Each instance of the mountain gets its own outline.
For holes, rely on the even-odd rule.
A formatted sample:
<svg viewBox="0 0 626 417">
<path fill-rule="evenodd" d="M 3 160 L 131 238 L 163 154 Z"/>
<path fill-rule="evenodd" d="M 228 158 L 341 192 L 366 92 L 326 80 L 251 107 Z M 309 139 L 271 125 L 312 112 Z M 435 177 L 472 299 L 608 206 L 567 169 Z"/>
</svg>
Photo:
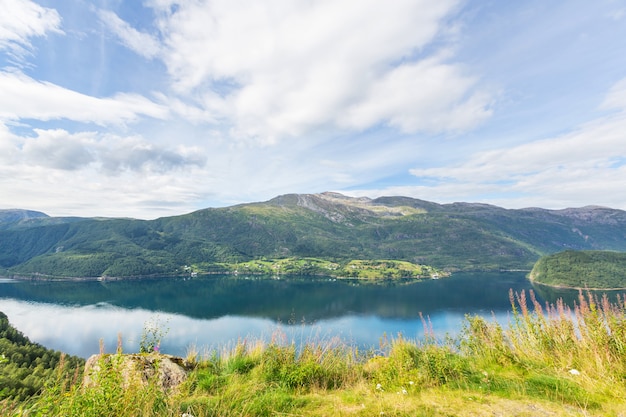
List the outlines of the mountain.
<svg viewBox="0 0 626 417">
<path fill-rule="evenodd" d="M 25 222 L 29 222 L 33 219 L 38 219 L 50 217 L 44 213 L 36 211 L 19 209 L 0 209 L 0 227 L 3 227 L 5 225 Z"/>
<path fill-rule="evenodd" d="M 388 259 L 403 260 L 453 270 L 530 269 L 540 256 L 565 250 L 607 250 L 626 251 L 626 212 L 602 207 L 555 210 L 533 208 L 514 210 L 483 204 L 458 203 L 440 204 L 406 197 L 352 198 L 335 193 L 283 195 L 265 202 L 245 204 L 222 208 L 208 208 L 184 215 L 151 220 L 84 218 L 42 218 L 27 224 L 19 223 L 6 224 L 0 231 L 0 268 L 6 274 L 76 276 L 132 276 L 181 273 L 183 265 L 200 265 L 209 270 L 222 262 L 236 263 L 265 258 L 306 257 L 324 258 L 340 262 L 352 259 Z"/>
</svg>

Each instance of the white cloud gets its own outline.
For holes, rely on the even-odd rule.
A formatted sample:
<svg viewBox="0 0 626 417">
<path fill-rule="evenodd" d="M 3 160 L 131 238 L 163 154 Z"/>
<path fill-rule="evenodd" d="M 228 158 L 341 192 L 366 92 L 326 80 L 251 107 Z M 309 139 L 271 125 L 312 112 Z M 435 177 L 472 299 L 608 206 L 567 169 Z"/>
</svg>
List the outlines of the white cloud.
<svg viewBox="0 0 626 417">
<path fill-rule="evenodd" d="M 91 133 L 84 133 L 71 135 L 63 130 L 53 130 L 43 131 L 36 128 L 37 137 L 28 139 L 24 141 L 21 151 L 25 162 L 30 166 L 35 165 L 50 168 L 73 171 L 81 168 L 89 164 L 94 161 L 94 157 L 89 150 L 89 146 L 94 143 L 95 134 Z"/>
<path fill-rule="evenodd" d="M 126 22 L 121 19 L 112 11 L 101 10 L 97 13 L 100 19 L 119 39 L 124 45 L 136 53 L 148 59 L 156 58 L 160 51 L 160 46 L 159 41 L 149 34 L 140 32 L 133 28 Z"/>
<path fill-rule="evenodd" d="M 101 166 L 105 172 L 114 173 L 127 170 L 132 171 L 142 171 L 162 174 L 173 170 L 184 169 L 191 167 L 202 167 L 206 159 L 202 151 L 195 147 L 179 147 L 174 149 L 158 146 L 140 137 L 126 137 L 122 138 L 108 135 L 101 141 L 99 149 L 99 159 Z"/>
<path fill-rule="evenodd" d="M 457 165 L 431 168 L 416 168 L 409 171 L 425 185 L 404 188 L 410 195 L 435 196 L 445 201 L 464 196 L 483 196 L 483 200 L 508 205 L 529 205 L 533 202 L 541 206 L 549 204 L 560 206 L 567 204 L 576 205 L 578 201 L 586 200 L 614 207 L 626 207 L 626 200 L 623 196 L 623 186 L 626 175 L 626 112 L 618 112 L 594 120 L 569 133 L 508 148 L 479 152 L 469 156 L 466 161 Z M 626 83 L 622 79 L 611 88 L 602 107 L 613 109 L 626 109 Z M 373 192 L 379 195 L 385 191 L 379 191 Z"/>
<path fill-rule="evenodd" d="M 43 211 L 51 215 L 60 216 L 74 215 L 81 216 L 99 216 L 132 217 L 146 219 L 189 212 L 197 209 L 196 203 L 206 196 L 180 175 L 125 171 L 116 176 L 102 176 L 100 172 L 93 168 L 85 168 L 78 172 L 74 171 L 54 170 L 45 167 L 20 165 L 20 166 L 0 166 L 0 195 L 11 195 L 11 201 L 5 201 L 3 208 L 10 207 L 30 208 Z M 193 177 L 202 175 L 204 171 L 192 166 L 185 169 L 185 176 Z"/>
<path fill-rule="evenodd" d="M 382 122 L 386 122 L 404 132 L 428 131 L 432 132 L 466 130 L 475 126 L 490 116 L 489 103 L 489 96 L 483 93 L 471 93 L 475 80 L 462 74 L 458 67 L 441 63 L 434 59 L 427 59 L 416 63 L 401 65 L 390 71 L 381 79 L 372 83 L 363 100 L 348 109 L 342 119 L 344 125 L 355 128 L 363 129 Z"/>
<path fill-rule="evenodd" d="M 0 118 L 4 120 L 34 119 L 43 120 L 66 119 L 81 122 L 92 122 L 100 125 L 113 124 L 123 124 L 137 120 L 141 116 L 163 119 L 168 118 L 169 112 L 168 107 L 156 103 L 140 95 L 119 93 L 112 97 L 100 98 L 90 96 L 47 82 L 35 80 L 19 72 L 0 71 Z"/>
<path fill-rule="evenodd" d="M 488 93 L 478 90 L 478 80 L 453 63 L 446 63 L 441 53 L 425 54 L 426 49 L 445 29 L 442 24 L 458 7 L 458 0 L 448 0 L 436 2 L 407 0 L 382 3 L 372 0 L 294 2 L 286 0 L 273 0 L 268 2 L 218 0 L 176 2 L 151 2 L 160 17 L 158 24 L 165 46 L 163 56 L 174 86 L 181 95 L 194 97 L 209 113 L 232 123 L 231 135 L 241 138 L 255 138 L 264 143 L 272 143 L 285 137 L 302 135 L 328 127 L 361 130 L 383 123 L 405 132 L 465 130 L 473 127 L 490 115 Z"/>
<path fill-rule="evenodd" d="M 601 108 L 610 110 L 617 109 L 626 110 L 626 77 L 612 86 L 606 98 L 602 104 Z"/>
<path fill-rule="evenodd" d="M 17 145 L 16 147 L 17 140 L 15 135 L 10 131 L 9 127 L 5 125 L 1 120 L 0 123 L 0 158 L 5 158 L 3 159 L 10 160 L 14 155 L 17 150 Z"/>
<path fill-rule="evenodd" d="M 62 129 L 45 130 L 41 129 L 34 129 L 35 137 L 18 137 L 9 133 L 2 135 L 11 138 L 3 146 L 5 151 L 0 159 L 9 164 L 48 168 L 67 171 L 75 171 L 89 168 L 106 175 L 120 175 L 126 172 L 133 172 L 153 174 L 163 174 L 174 170 L 204 165 L 206 158 L 198 148 L 180 146 L 173 148 L 156 145 L 139 136 L 121 136 L 91 132 L 70 133 Z"/>
<path fill-rule="evenodd" d="M 28 0 L 3 0 L 2 7 L 2 13 L 0 13 L 0 50 L 4 49 L 9 51 L 14 57 L 19 60 L 32 48 L 30 38 L 44 36 L 49 32 L 63 33 L 60 28 L 61 23 L 61 19 L 56 10 L 39 6 L 38 4 Z"/>
<path fill-rule="evenodd" d="M 563 136 L 532 142 L 514 147 L 483 152 L 472 155 L 465 163 L 454 167 L 428 168 L 418 168 L 411 170 L 412 174 L 419 177 L 444 178 L 458 180 L 464 180 L 494 182 L 504 180 L 516 180 L 548 170 L 562 168 L 575 168 L 581 166 L 587 167 L 591 164 L 597 165 L 604 161 L 609 161 L 616 158 L 626 158 L 626 117 L 620 115 L 602 119 L 586 125 L 574 132 Z"/>
<path fill-rule="evenodd" d="M 119 136 L 94 132 L 71 133 L 61 129 L 47 130 L 35 129 L 35 137 L 20 137 L 11 133 L 0 122 L 0 195 L 8 195 L 22 207 L 33 207 L 57 215 L 154 217 L 191 211 L 195 208 L 193 204 L 203 197 L 203 181 L 206 176 L 206 156 L 203 151 L 195 147 L 175 146 L 158 146 L 139 136 Z"/>
<path fill-rule="evenodd" d="M 560 205 L 575 201 L 626 207 L 620 185 L 624 176 L 626 116 L 626 81 L 617 82 L 606 95 L 599 97 L 606 81 L 623 79 L 623 47 L 612 41 L 623 38 L 623 26 L 608 18 L 624 19 L 612 2 L 576 7 L 546 6 L 538 0 L 526 4 L 469 2 L 462 0 L 400 0 L 384 3 L 374 0 L 263 0 L 147 0 L 139 4 L 118 3 L 110 12 L 79 0 L 48 10 L 28 0 L 5 2 L 12 11 L 0 16 L 0 53 L 7 65 L 25 70 L 0 69 L 0 191 L 17 204 L 69 214 L 167 215 L 202 207 L 267 199 L 288 192 L 313 192 L 372 186 L 360 195 L 403 194 L 434 201 L 488 201 L 505 205 Z M 388 189 L 378 184 L 405 184 Z"/>
</svg>

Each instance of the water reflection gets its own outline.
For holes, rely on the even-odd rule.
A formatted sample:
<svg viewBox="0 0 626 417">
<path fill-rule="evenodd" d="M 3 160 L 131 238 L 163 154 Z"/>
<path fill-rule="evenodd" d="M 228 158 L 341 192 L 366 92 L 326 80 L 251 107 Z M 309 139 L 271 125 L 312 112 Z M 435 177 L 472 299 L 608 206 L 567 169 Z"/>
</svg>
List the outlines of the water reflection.
<svg viewBox="0 0 626 417">
<path fill-rule="evenodd" d="M 220 276 L 210 276 L 189 280 L 168 278 L 120 281 L 56 282 L 19 282 L 0 286 L 0 297 L 78 307 L 105 303 L 129 309 L 139 308 L 148 310 L 175 313 L 197 318 L 213 318 L 228 315 L 241 315 L 267 318 L 278 321 L 326 319 L 351 314 L 362 314 L 393 318 L 416 318 L 420 313 L 427 314 L 442 309 L 457 309 L 464 312 L 479 309 L 508 309 L 508 288 L 531 288 L 522 274 L 484 274 L 459 274 L 447 279 L 433 280 L 409 284 L 362 285 L 352 282 L 307 278 L 273 279 L 253 277 L 236 278 Z"/>
<path fill-rule="evenodd" d="M 564 288 L 551 287 L 549 286 L 534 284 L 533 289 L 538 296 L 545 300 L 552 300 L 562 299 L 566 305 L 572 306 L 576 303 L 579 303 L 579 298 L 582 294 L 586 299 L 589 294 L 600 298 L 605 294 L 611 302 L 616 302 L 619 296 L 623 301 L 624 299 L 625 290 L 601 290 L 595 291 L 579 290 L 575 290 Z"/>
<path fill-rule="evenodd" d="M 201 351 L 225 346 L 243 338 L 268 340 L 277 336 L 297 343 L 308 340 L 328 339 L 337 336 L 348 342 L 366 348 L 378 346 L 382 334 L 394 336 L 400 333 L 409 338 L 420 338 L 425 332 L 420 314 L 427 318 L 438 336 L 459 333 L 466 314 L 479 314 L 506 323 L 510 309 L 508 290 L 520 291 L 532 288 L 522 273 L 482 273 L 478 274 L 458 274 L 450 278 L 399 285 L 375 286 L 323 279 L 299 278 L 275 280 L 271 279 L 221 277 L 211 276 L 188 280 L 167 278 L 144 280 L 99 282 L 0 282 L 0 310 L 7 314 L 12 324 L 33 340 L 49 347 L 85 357 L 98 352 L 99 339 L 103 339 L 106 351 L 115 351 L 118 332 L 122 335 L 125 351 L 137 351 L 145 322 L 157 320 L 169 329 L 162 345 L 162 351 L 183 356 L 191 344 Z"/>
</svg>

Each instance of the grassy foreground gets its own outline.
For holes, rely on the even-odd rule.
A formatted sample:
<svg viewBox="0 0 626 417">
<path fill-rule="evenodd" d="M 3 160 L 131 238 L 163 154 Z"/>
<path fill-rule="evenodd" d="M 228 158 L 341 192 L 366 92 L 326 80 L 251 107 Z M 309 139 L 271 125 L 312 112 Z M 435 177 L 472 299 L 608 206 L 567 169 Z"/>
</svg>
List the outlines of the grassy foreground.
<svg viewBox="0 0 626 417">
<path fill-rule="evenodd" d="M 524 293 L 510 295 L 515 314 L 506 328 L 478 317 L 468 317 L 462 335 L 457 339 L 435 340 L 425 322 L 425 341 L 382 338 L 378 349 L 364 352 L 336 340 L 312 341 L 298 348 L 278 333 L 270 343 L 240 341 L 233 348 L 200 355 L 190 348 L 189 359 L 196 360 L 196 367 L 186 382 L 174 392 L 163 393 L 151 382 L 124 387 L 119 369 L 114 366 L 105 367 L 96 386 L 85 387 L 62 376 L 61 369 L 56 382 L 47 386 L 39 396 L 22 403 L 0 402 L 0 416 L 195 416 L 511 416 L 626 416 L 626 307 L 623 298 L 614 303 L 581 293 L 577 305 L 571 310 L 560 302 L 553 306 L 540 306 L 531 292 L 529 301 Z"/>
</svg>

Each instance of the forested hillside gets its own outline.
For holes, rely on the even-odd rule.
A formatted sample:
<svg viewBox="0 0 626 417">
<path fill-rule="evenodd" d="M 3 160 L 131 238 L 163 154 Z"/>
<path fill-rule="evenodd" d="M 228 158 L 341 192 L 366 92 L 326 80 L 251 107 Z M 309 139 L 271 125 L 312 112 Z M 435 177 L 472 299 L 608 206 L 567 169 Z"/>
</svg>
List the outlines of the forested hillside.
<svg viewBox="0 0 626 417">
<path fill-rule="evenodd" d="M 626 212 L 600 207 L 560 210 L 528 209 L 512 210 L 481 204 L 456 203 L 442 205 L 406 197 L 352 198 L 333 193 L 309 195 L 284 195 L 266 202 L 200 210 L 189 214 L 152 220 L 37 217 L 18 221 L 4 221 L 0 215 L 0 274 L 26 276 L 119 277 L 185 273 L 184 265 L 223 272 L 225 263 L 232 265 L 253 260 L 312 257 L 338 262 L 343 266 L 352 260 L 401 260 L 451 271 L 462 270 L 530 269 L 540 256 L 569 249 L 626 251 Z"/>
<path fill-rule="evenodd" d="M 542 284 L 578 288 L 600 288 L 604 289 L 617 288 L 626 288 L 626 253 L 609 251 L 565 251 L 540 258 L 534 266 L 530 276 L 533 281 Z"/>
<path fill-rule="evenodd" d="M 4 313 L 0 312 L 0 401 L 7 398 L 13 398 L 22 400 L 39 392 L 47 381 L 56 383 L 58 378 L 79 378 L 85 361 L 81 358 L 64 355 L 60 352 L 50 350 L 38 344 L 32 343 L 19 331 L 10 325 L 8 318 Z"/>
</svg>

